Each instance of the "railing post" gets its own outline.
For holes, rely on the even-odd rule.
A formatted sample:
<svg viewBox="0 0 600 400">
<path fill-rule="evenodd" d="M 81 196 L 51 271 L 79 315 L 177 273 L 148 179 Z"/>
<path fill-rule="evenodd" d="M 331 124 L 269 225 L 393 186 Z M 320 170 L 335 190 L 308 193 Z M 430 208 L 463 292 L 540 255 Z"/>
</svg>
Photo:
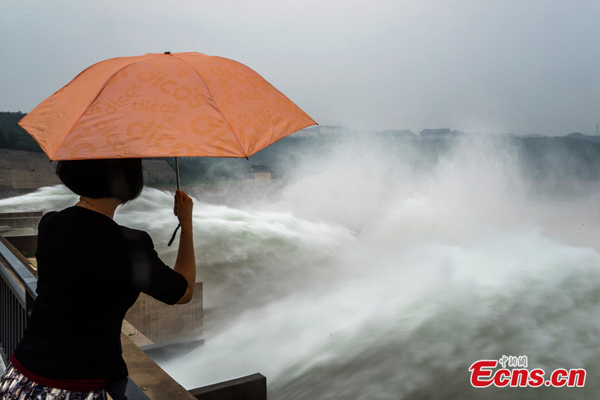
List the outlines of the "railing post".
<svg viewBox="0 0 600 400">
<path fill-rule="evenodd" d="M 25 307 L 27 318 L 28 319 L 31 315 L 35 301 L 35 299 L 30 293 L 26 292 L 26 302 Z"/>
</svg>

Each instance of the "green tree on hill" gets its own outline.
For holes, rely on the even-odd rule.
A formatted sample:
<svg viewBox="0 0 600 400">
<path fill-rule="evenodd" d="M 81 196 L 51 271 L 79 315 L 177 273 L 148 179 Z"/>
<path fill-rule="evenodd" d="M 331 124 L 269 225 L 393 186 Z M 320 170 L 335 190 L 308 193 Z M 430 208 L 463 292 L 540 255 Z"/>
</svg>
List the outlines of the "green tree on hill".
<svg viewBox="0 0 600 400">
<path fill-rule="evenodd" d="M 23 118 L 26 114 L 21 112 L 0 112 L 0 148 L 28 151 L 42 152 L 42 150 L 35 140 L 23 129 L 17 125 L 18 121 Z"/>
</svg>

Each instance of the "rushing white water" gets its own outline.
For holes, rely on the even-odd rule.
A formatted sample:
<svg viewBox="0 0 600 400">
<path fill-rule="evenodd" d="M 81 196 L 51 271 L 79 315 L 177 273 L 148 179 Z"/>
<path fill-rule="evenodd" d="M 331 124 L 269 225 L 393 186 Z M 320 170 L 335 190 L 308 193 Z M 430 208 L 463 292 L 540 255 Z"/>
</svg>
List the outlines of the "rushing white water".
<svg viewBox="0 0 600 400">
<path fill-rule="evenodd" d="M 281 196 L 265 205 L 244 209 L 204 204 L 196 198 L 194 219 L 199 278 L 205 282 L 205 296 L 211 319 L 205 330 L 206 345 L 163 363 L 163 367 L 188 389 L 257 372 L 267 375 L 270 399 L 565 399 L 591 399 L 600 389 L 596 378 L 600 372 L 600 253 L 589 247 L 578 246 L 577 238 L 547 234 L 557 231 L 552 215 L 563 215 L 584 202 L 560 203 L 527 200 L 527 183 L 520 178 L 513 155 L 480 143 L 468 143 L 458 146 L 431 169 L 415 171 L 409 154 L 389 154 L 366 150 L 358 155 L 338 157 L 334 154 L 286 187 Z M 530 369 L 585 368 L 588 376 L 584 388 L 471 388 L 468 367 L 478 359 L 498 359 L 504 355 L 527 355 Z M 171 193 L 146 189 L 139 199 L 121 209 L 116 218 L 119 223 L 149 231 L 162 258 L 172 263 L 175 250 L 165 245 L 175 226 Z M 0 210 L 58 209 L 73 203 L 75 198 L 60 187 L 43 189 L 33 194 L 0 201 Z M 577 218 L 565 219 L 577 225 Z"/>
</svg>

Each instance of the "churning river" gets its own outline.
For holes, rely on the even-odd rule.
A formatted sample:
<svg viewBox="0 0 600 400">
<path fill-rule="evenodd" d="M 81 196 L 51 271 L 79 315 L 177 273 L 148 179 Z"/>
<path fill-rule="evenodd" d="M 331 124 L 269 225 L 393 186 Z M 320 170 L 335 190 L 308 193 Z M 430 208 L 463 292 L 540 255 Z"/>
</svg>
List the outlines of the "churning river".
<svg viewBox="0 0 600 400">
<path fill-rule="evenodd" d="M 258 372 L 268 377 L 269 400 L 366 399 L 593 399 L 600 391 L 600 239 L 598 201 L 590 196 L 544 196 L 520 175 L 519 160 L 509 151 L 499 151 L 492 145 L 473 143 L 456 147 L 428 169 L 415 168 L 414 157 L 366 149 L 360 154 L 349 155 L 342 149 L 297 173 L 271 200 L 232 206 L 206 204 L 200 196 L 195 196 L 194 221 L 198 276 L 204 283 L 206 312 L 205 345 L 161 364 L 164 369 L 189 389 Z M 528 356 L 528 369 L 586 368 L 587 378 L 584 388 L 472 388 L 469 367 L 479 359 L 499 360 L 503 355 Z M 117 211 L 116 222 L 150 232 L 160 256 L 172 265 L 177 246 L 165 246 L 177 223 L 172 213 L 172 193 L 146 188 L 140 198 Z M 60 209 L 74 204 L 77 198 L 59 185 L 22 196 L 0 200 L 0 211 Z"/>
</svg>

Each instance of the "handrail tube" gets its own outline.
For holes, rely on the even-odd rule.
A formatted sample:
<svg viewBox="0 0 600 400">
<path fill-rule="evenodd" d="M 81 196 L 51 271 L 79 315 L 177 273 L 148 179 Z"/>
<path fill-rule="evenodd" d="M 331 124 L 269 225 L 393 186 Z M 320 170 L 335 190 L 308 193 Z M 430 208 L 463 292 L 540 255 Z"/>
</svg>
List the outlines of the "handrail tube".
<svg viewBox="0 0 600 400">
<path fill-rule="evenodd" d="M 7 262 L 11 269 L 19 278 L 19 279 L 24 286 L 29 295 L 34 299 L 37 297 L 36 288 L 37 290 L 37 280 L 35 277 L 27 268 L 15 254 L 2 243 L 0 243 L 0 255 Z"/>
<path fill-rule="evenodd" d="M 27 299 L 32 297 L 23 291 L 13 276 L 8 271 L 4 265 L 0 262 L 0 296 L 2 300 L 0 303 L 0 315 L 2 319 L 2 324 L 0 324 L 0 356 L 5 364 L 9 362 L 9 357 L 12 353 L 20 341 L 26 327 L 27 319 Z"/>
</svg>

